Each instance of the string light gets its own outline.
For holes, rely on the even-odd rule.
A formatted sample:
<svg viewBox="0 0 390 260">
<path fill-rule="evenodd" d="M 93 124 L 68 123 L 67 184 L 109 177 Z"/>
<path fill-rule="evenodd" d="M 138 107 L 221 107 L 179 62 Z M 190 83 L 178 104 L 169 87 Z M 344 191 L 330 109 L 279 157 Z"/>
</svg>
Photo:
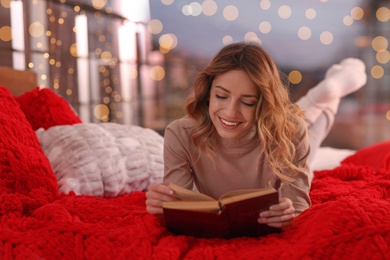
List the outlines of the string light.
<svg viewBox="0 0 390 260">
<path fill-rule="evenodd" d="M 81 85 L 76 78 L 83 74 L 87 89 L 97 84 L 102 87 L 98 91 L 105 94 L 107 89 L 112 88 L 117 84 L 126 86 L 126 90 L 104 99 L 108 103 L 117 103 L 134 101 L 129 90 L 142 75 L 137 67 L 136 52 L 132 53 L 132 58 L 124 59 L 119 52 L 119 40 L 113 37 L 124 23 L 121 17 L 114 12 L 115 8 L 112 3 L 117 1 L 97 0 L 92 0 L 90 9 L 86 11 L 87 5 L 69 3 L 69 1 L 62 0 L 58 1 L 48 1 L 46 11 L 48 22 L 34 20 L 28 21 L 27 29 L 33 50 L 32 60 L 21 62 L 29 68 L 34 68 L 41 74 L 40 79 L 46 85 L 66 94 L 72 101 L 77 102 L 81 100 L 85 103 L 95 102 L 97 107 L 103 98 L 97 101 L 91 92 L 82 94 L 78 91 Z M 329 28 L 317 34 L 311 25 L 316 20 L 321 18 L 321 9 L 307 8 L 301 12 L 296 11 L 292 4 L 284 5 L 268 0 L 260 0 L 256 7 L 260 12 L 264 12 L 264 17 L 271 15 L 276 15 L 281 19 L 277 22 L 288 24 L 299 16 L 307 19 L 296 28 L 295 35 L 301 41 L 316 41 L 325 46 L 331 45 L 338 40 L 336 32 Z M 228 25 L 243 18 L 238 5 L 230 5 L 224 4 L 220 1 L 209 0 L 184 2 L 171 0 L 160 0 L 166 7 L 175 8 L 181 5 L 181 13 L 191 19 L 200 19 L 221 16 Z M 375 80 L 383 78 L 390 59 L 388 40 L 385 35 L 375 35 L 371 38 L 362 36 L 356 39 L 356 47 L 361 48 L 369 46 L 377 63 L 370 69 L 371 75 Z M 152 19 L 146 23 L 139 23 L 147 32 L 157 38 L 157 51 L 162 55 L 169 54 L 176 50 L 181 43 L 177 35 L 167 29 L 161 20 Z M 220 42 L 225 45 L 240 40 L 261 42 L 272 34 L 279 24 L 274 24 L 268 19 L 262 19 L 258 24 L 256 31 L 248 31 L 241 35 L 242 39 L 235 35 L 220 34 Z M 363 22 L 368 15 L 366 9 L 359 7 L 354 7 L 338 22 L 345 26 L 351 26 L 358 22 Z M 1 25 L 0 30 L 0 41 L 24 43 L 26 41 L 16 39 L 16 26 Z M 75 17 L 85 17 L 93 26 L 88 27 L 89 31 L 86 40 L 76 40 L 80 26 L 72 26 Z M 160 65 L 155 65 L 148 67 L 147 75 L 157 82 L 163 81 L 167 76 L 168 72 Z M 388 6 L 382 6 L 372 12 L 379 23 L 388 23 L 390 19 L 390 11 Z M 110 116 L 123 115 L 122 111 L 116 110 L 115 113 L 99 113 L 99 120 L 116 120 Z M 32 9 L 37 10 L 43 6 L 39 1 L 33 1 Z M 11 8 L 7 3 L 20 1 L 1 1 L 1 8 Z M 95 68 L 97 74 L 86 72 L 85 68 L 90 66 Z M 82 56 L 87 61 L 84 65 L 76 64 Z M 143 52 L 142 64 L 148 64 L 147 56 Z M 134 38 L 141 35 L 140 31 L 137 26 L 134 33 Z M 298 71 L 291 74 L 291 79 L 297 82 L 295 74 L 302 73 Z M 99 78 L 98 82 L 90 82 L 87 78 Z M 62 33 L 70 28 L 75 34 Z M 19 50 L 23 53 L 25 48 L 13 47 L 14 50 Z M 123 62 L 131 65 L 118 69 Z M 326 0 L 321 0 L 323 6 L 331 3 Z M 83 72 L 75 72 L 79 67 L 84 68 Z M 119 106 L 106 107 L 110 109 L 119 109 Z M 125 47 L 121 46 L 121 52 L 125 54 Z M 144 52 L 144 46 L 136 51 Z M 118 77 L 118 70 L 120 75 L 125 77 Z M 84 98 L 84 94 L 90 98 Z"/>
</svg>

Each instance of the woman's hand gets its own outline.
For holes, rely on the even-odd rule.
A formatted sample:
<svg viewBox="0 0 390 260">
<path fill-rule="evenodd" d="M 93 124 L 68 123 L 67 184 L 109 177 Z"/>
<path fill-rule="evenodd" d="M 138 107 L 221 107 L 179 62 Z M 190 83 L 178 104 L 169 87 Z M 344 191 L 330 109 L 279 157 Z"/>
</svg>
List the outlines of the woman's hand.
<svg viewBox="0 0 390 260">
<path fill-rule="evenodd" d="M 294 208 L 291 200 L 287 198 L 280 198 L 279 200 L 279 204 L 274 205 L 270 207 L 268 211 L 263 211 L 265 212 L 260 213 L 260 217 L 257 221 L 262 224 L 266 224 L 269 226 L 277 228 L 283 228 L 289 226 L 293 221 L 295 217 L 295 208 Z"/>
<path fill-rule="evenodd" d="M 148 190 L 146 193 L 146 208 L 149 213 L 154 215 L 158 215 L 163 214 L 162 204 L 166 201 L 173 201 L 177 200 L 174 196 L 173 198 L 174 191 L 165 185 L 161 184 L 154 184 L 150 186 L 149 186 Z"/>
</svg>

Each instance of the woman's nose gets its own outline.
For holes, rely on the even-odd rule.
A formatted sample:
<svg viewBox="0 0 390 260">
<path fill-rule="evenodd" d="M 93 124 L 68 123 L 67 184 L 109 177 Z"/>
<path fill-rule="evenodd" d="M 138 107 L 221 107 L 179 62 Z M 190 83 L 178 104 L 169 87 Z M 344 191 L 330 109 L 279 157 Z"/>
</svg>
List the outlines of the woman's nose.
<svg viewBox="0 0 390 260">
<path fill-rule="evenodd" d="M 228 113 L 228 115 L 233 116 L 234 116 L 239 113 L 239 102 L 232 100 L 233 101 L 229 102 L 226 108 L 226 109 Z"/>
</svg>

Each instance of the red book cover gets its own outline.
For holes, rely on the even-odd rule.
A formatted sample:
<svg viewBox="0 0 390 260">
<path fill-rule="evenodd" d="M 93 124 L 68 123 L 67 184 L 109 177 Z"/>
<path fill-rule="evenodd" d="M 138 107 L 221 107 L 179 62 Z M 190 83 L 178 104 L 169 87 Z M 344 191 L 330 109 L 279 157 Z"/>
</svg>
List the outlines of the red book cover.
<svg viewBox="0 0 390 260">
<path fill-rule="evenodd" d="M 265 193 L 256 193 L 252 191 L 247 193 L 239 191 L 241 193 L 226 197 L 222 197 L 219 201 L 213 199 L 206 201 L 180 201 L 164 203 L 164 216 L 167 229 L 173 233 L 198 237 L 211 238 L 229 238 L 243 236 L 257 237 L 276 232 L 280 232 L 280 229 L 270 227 L 267 225 L 258 223 L 259 214 L 263 211 L 268 210 L 271 205 L 278 204 L 279 199 L 277 190 L 268 191 Z"/>
<path fill-rule="evenodd" d="M 270 233 L 279 232 L 280 229 L 270 227 L 267 225 L 258 223 L 259 213 L 268 210 L 271 205 L 278 204 L 278 194 L 276 193 L 269 194 L 244 200 L 225 204 L 223 210 L 225 211 L 228 219 L 229 227 L 229 237 L 249 236 L 254 237 L 265 235 Z"/>
<path fill-rule="evenodd" d="M 229 226 L 227 218 L 225 211 L 218 213 L 207 212 L 175 209 L 164 209 L 164 215 L 166 226 L 168 230 L 175 234 L 187 235 L 196 237 L 211 238 L 226 238 L 230 236 L 229 231 Z"/>
</svg>

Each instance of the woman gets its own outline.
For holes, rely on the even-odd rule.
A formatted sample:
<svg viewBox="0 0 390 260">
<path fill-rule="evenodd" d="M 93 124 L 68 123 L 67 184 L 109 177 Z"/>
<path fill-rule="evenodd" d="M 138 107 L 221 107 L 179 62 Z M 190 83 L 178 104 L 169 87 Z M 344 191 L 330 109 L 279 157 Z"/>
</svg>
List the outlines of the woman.
<svg viewBox="0 0 390 260">
<path fill-rule="evenodd" d="M 274 187 L 279 189 L 280 197 L 279 204 L 271 206 L 269 210 L 261 213 L 257 222 L 267 224 L 272 227 L 282 228 L 290 225 L 295 217 L 310 206 L 309 190 L 312 177 L 309 167 L 309 157 L 314 154 L 331 127 L 340 98 L 364 86 L 366 79 L 364 64 L 358 59 L 348 59 L 328 70 L 324 81 L 314 88 L 295 105 L 290 102 L 287 88 L 283 83 L 275 63 L 263 48 L 253 43 L 241 43 L 232 44 L 222 48 L 205 69 L 196 78 L 192 94 L 187 101 L 186 110 L 188 115 L 169 124 L 165 131 L 164 144 L 164 184 L 151 185 L 148 190 L 146 202 L 148 213 L 162 215 L 162 202 L 175 200 L 173 191 L 165 185 L 171 182 L 189 189 L 194 189 L 216 198 L 228 191 L 237 189 Z M 312 130 L 312 137 L 307 132 Z M 306 111 L 305 117 L 301 109 Z"/>
</svg>

